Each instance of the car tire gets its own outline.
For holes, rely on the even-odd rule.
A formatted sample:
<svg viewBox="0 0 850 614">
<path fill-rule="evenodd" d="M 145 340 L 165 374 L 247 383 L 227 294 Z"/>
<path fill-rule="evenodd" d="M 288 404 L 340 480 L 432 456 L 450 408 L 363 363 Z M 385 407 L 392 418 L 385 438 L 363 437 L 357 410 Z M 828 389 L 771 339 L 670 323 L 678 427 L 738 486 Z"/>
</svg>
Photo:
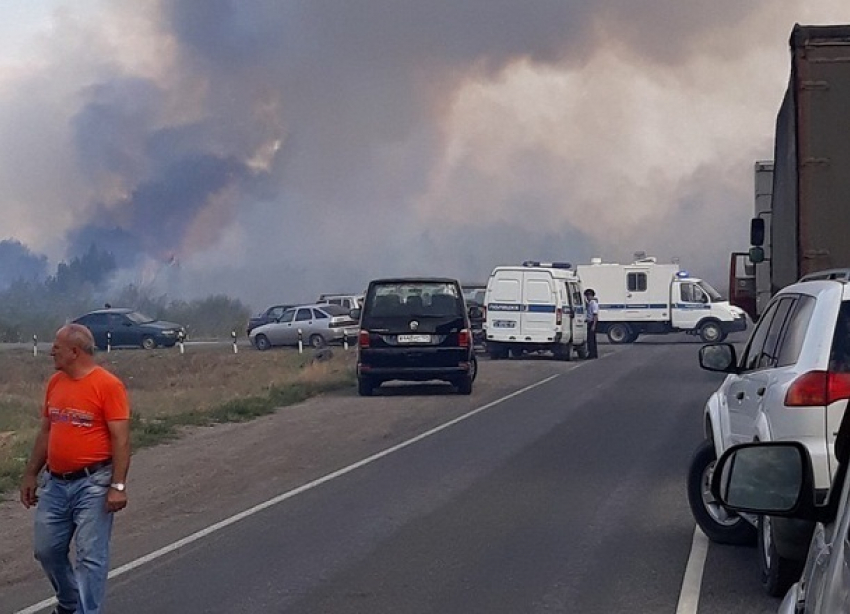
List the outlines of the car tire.
<svg viewBox="0 0 850 614">
<path fill-rule="evenodd" d="M 470 379 L 474 382 L 477 376 L 478 368 L 477 358 L 473 355 L 470 365 Z"/>
<path fill-rule="evenodd" d="M 701 325 L 698 333 L 703 343 L 718 343 L 723 341 L 726 337 L 719 323 L 714 321 L 709 321 Z"/>
<path fill-rule="evenodd" d="M 701 529 L 710 540 L 716 543 L 739 545 L 753 545 L 757 538 L 755 527 L 740 516 L 726 509 L 715 500 L 710 491 L 710 480 L 716 460 L 714 444 L 709 440 L 704 440 L 695 452 L 690 463 L 687 484 L 688 501 L 694 518 Z"/>
<path fill-rule="evenodd" d="M 141 348 L 148 350 L 154 350 L 157 346 L 157 342 L 153 337 L 149 336 L 144 336 L 141 341 Z"/>
<path fill-rule="evenodd" d="M 362 377 L 358 377 L 358 392 L 359 396 L 372 396 L 375 386 L 373 381 L 369 378 L 360 376 Z"/>
<path fill-rule="evenodd" d="M 804 561 L 796 561 L 782 557 L 776 550 L 773 533 L 773 524 L 770 518 L 761 516 L 758 523 L 758 558 L 761 583 L 768 595 L 775 597 L 781 597 L 785 595 L 792 584 L 800 578 L 804 565 Z"/>
<path fill-rule="evenodd" d="M 457 389 L 458 394 L 465 395 L 469 395 L 472 393 L 473 385 L 473 380 L 474 378 L 472 374 L 459 378 L 455 384 Z"/>
<path fill-rule="evenodd" d="M 323 336 L 319 334 L 314 334 L 309 337 L 308 342 L 311 347 L 315 349 L 319 349 L 325 347 L 326 342 Z"/>
<path fill-rule="evenodd" d="M 271 348 L 271 344 L 268 338 L 262 334 L 258 334 L 254 340 L 254 344 L 257 349 L 261 351 L 265 351 Z"/>
<path fill-rule="evenodd" d="M 630 326 L 624 323 L 614 323 L 609 326 L 607 332 L 607 337 L 612 344 L 622 344 L 631 342 L 633 332 Z"/>
</svg>

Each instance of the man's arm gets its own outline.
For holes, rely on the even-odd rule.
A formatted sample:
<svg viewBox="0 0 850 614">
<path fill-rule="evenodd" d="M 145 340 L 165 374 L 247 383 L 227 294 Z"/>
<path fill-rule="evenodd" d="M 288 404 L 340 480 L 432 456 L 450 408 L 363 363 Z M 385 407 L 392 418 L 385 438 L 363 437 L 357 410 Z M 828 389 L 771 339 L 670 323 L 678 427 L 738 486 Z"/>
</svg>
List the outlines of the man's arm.
<svg viewBox="0 0 850 614">
<path fill-rule="evenodd" d="M 112 454 L 113 483 L 125 483 L 129 468 L 131 452 L 130 441 L 130 420 L 114 420 L 107 422 L 111 440 Z M 107 505 L 110 512 L 118 511 L 127 506 L 127 492 L 110 488 L 107 497 Z"/>
<path fill-rule="evenodd" d="M 47 457 L 47 450 L 50 427 L 50 418 L 43 416 L 40 429 L 38 433 L 28 462 L 25 468 L 20 490 L 20 500 L 27 509 L 37 503 L 37 476 L 46 463 Z"/>
</svg>

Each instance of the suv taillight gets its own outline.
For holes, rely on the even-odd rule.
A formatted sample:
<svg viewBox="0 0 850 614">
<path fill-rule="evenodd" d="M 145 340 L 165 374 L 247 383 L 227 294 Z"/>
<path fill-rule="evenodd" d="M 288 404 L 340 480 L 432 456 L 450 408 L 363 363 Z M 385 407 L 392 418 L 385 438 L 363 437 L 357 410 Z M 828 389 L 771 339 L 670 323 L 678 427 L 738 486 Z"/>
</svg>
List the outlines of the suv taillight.
<svg viewBox="0 0 850 614">
<path fill-rule="evenodd" d="M 358 340 L 358 345 L 362 348 L 369 347 L 370 343 L 370 336 L 368 331 L 361 329 L 359 333 Z"/>
<path fill-rule="evenodd" d="M 458 345 L 461 347 L 470 347 L 470 341 L 471 337 L 469 329 L 463 329 L 458 332 Z"/>
<path fill-rule="evenodd" d="M 563 313 L 561 308 L 557 308 L 556 311 L 556 325 L 560 326 L 562 323 L 562 319 Z"/>
<path fill-rule="evenodd" d="M 806 406 L 825 406 L 837 401 L 850 399 L 850 373 L 839 373 L 823 371 L 812 371 L 798 377 L 787 390 L 784 404 L 789 407 Z"/>
</svg>

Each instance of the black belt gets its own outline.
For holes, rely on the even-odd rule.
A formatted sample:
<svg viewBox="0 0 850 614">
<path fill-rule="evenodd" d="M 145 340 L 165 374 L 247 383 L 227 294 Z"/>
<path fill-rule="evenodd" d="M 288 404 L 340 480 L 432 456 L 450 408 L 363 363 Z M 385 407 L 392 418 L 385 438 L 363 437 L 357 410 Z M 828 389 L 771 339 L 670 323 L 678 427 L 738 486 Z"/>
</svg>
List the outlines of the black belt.
<svg viewBox="0 0 850 614">
<path fill-rule="evenodd" d="M 99 470 L 111 465 L 113 460 L 107 458 L 106 460 L 95 463 L 75 471 L 62 473 L 53 471 L 48 469 L 50 475 L 55 478 L 67 481 L 71 481 L 85 478 Z"/>
</svg>

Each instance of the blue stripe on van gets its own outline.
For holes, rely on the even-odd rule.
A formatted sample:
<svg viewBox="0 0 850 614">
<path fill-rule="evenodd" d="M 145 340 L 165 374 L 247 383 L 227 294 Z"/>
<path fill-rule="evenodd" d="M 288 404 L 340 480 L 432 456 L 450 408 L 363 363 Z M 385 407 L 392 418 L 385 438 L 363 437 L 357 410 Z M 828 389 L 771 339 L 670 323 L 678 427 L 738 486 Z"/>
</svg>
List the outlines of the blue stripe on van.
<svg viewBox="0 0 850 614">
<path fill-rule="evenodd" d="M 527 312 L 538 313 L 555 313 L 556 309 L 555 305 L 541 305 L 528 305 L 524 307 Z"/>
<path fill-rule="evenodd" d="M 600 304 L 599 309 L 612 310 L 641 309 L 667 309 L 669 305 L 663 304 Z"/>
</svg>

